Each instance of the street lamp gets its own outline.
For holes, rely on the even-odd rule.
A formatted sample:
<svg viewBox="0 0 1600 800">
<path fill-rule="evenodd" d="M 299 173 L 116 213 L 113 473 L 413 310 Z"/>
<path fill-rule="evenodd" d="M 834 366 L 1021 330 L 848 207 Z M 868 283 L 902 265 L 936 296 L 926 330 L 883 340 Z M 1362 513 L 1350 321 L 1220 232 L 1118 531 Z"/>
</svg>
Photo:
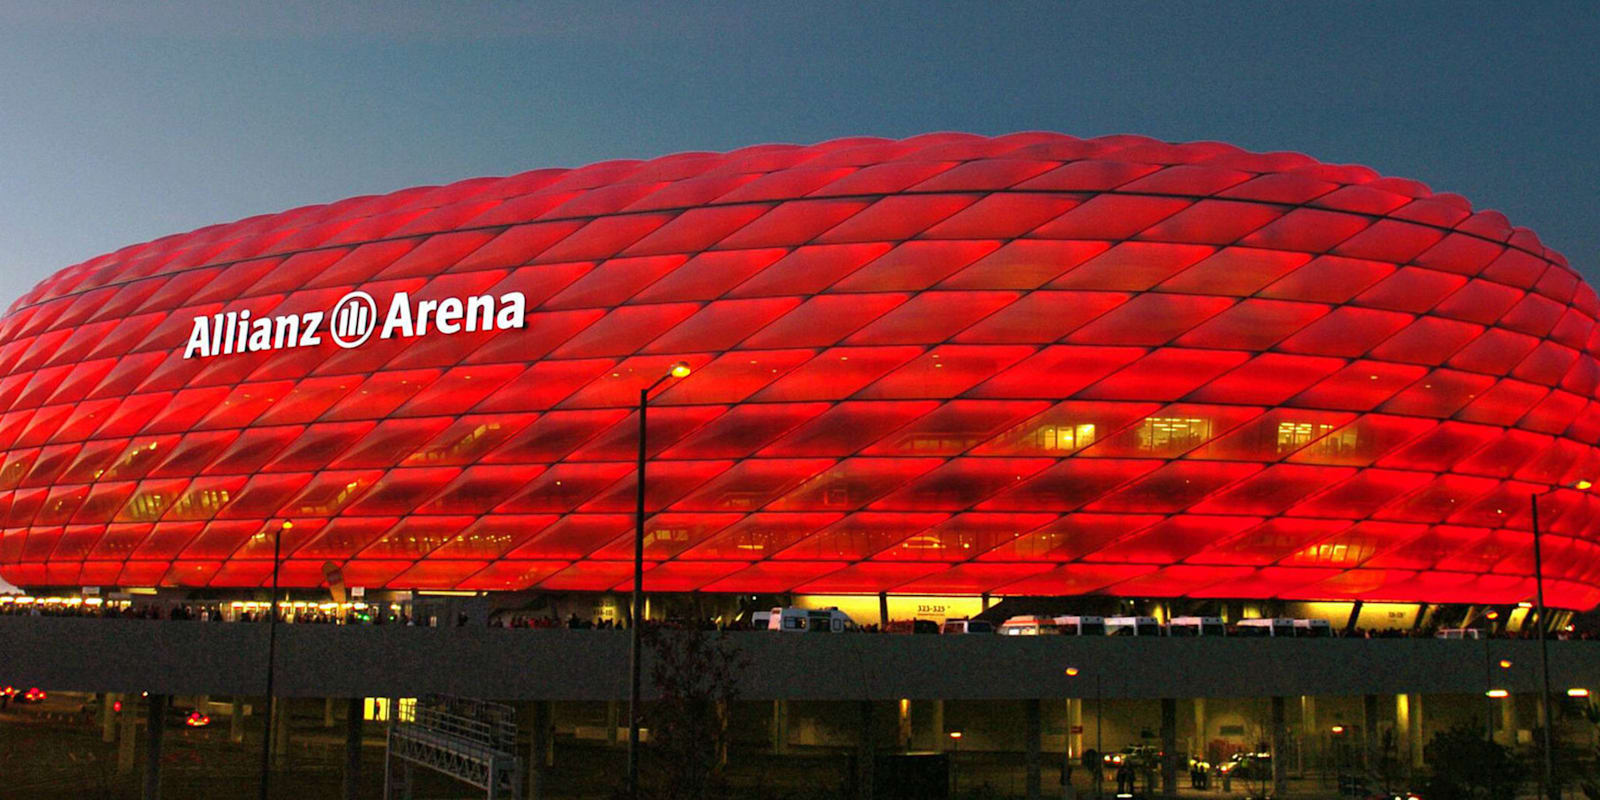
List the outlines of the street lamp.
<svg viewBox="0 0 1600 800">
<path fill-rule="evenodd" d="M 1551 745 L 1551 729 L 1554 723 L 1550 705 L 1549 659 L 1546 632 L 1547 622 L 1543 583 L 1538 504 L 1539 497 L 1553 492 L 1562 487 L 1552 487 L 1542 492 L 1530 492 L 1531 523 L 1536 587 L 1537 633 L 1541 654 L 1541 708 L 1544 720 L 1542 728 L 1543 751 L 1541 785 L 1541 797 L 1559 798 L 1559 793 L 1553 781 L 1553 765 Z M 1593 486 L 1592 481 L 1581 479 L 1574 482 L 1570 487 L 1581 491 L 1587 490 Z"/>
<path fill-rule="evenodd" d="M 281 541 L 283 532 L 292 529 L 293 522 L 286 520 L 272 530 L 274 538 L 269 623 L 269 638 L 266 671 L 265 724 L 260 767 L 259 794 L 260 800 L 267 800 L 269 792 L 270 766 L 274 717 L 274 687 L 276 630 L 278 619 L 279 570 L 281 554 Z"/>
<path fill-rule="evenodd" d="M 669 379 L 686 377 L 692 371 L 687 361 L 679 361 L 670 366 L 669 370 L 639 392 L 638 413 L 638 443 L 636 484 L 636 534 L 634 550 L 634 568 L 631 605 L 630 646 L 629 654 L 630 690 L 628 711 L 629 721 L 629 736 L 627 754 L 627 779 L 630 800 L 639 800 L 638 752 L 640 731 L 639 708 L 641 701 L 641 663 L 640 656 L 643 608 L 642 584 L 646 511 L 646 415 L 650 393 Z"/>
</svg>

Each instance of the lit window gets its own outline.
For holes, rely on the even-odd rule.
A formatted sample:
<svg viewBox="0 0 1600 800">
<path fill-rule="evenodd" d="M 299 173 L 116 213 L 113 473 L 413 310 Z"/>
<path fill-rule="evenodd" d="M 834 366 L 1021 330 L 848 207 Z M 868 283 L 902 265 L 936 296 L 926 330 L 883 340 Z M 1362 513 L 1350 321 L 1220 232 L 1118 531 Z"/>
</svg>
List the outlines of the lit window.
<svg viewBox="0 0 1600 800">
<path fill-rule="evenodd" d="M 1095 441 L 1095 425 L 1091 423 L 1072 425 L 1045 425 L 1036 429 L 1034 436 L 1036 446 L 1043 450 L 1072 451 L 1086 447 Z"/>
<path fill-rule="evenodd" d="M 1194 448 L 1211 438 L 1212 424 L 1207 418 L 1151 417 L 1145 419 L 1139 429 L 1139 446 L 1142 451 L 1159 454 L 1178 454 Z"/>
</svg>

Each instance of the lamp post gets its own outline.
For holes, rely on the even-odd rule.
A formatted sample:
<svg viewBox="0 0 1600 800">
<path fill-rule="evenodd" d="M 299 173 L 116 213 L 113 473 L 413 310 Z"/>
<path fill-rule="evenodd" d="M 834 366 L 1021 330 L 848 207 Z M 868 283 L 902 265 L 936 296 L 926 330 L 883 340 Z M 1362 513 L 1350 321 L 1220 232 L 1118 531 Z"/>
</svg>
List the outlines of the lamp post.
<svg viewBox="0 0 1600 800">
<path fill-rule="evenodd" d="M 1491 675 L 1491 665 L 1492 661 L 1489 648 L 1489 637 L 1482 639 L 1484 647 L 1484 693 L 1488 700 L 1486 718 L 1486 737 L 1491 743 L 1494 739 L 1494 715 L 1497 709 L 1493 700 L 1508 696 L 1508 693 L 1500 694 L 1506 690 L 1496 690 Z M 1513 666 L 1513 662 L 1508 659 L 1501 658 L 1498 662 L 1499 669 L 1508 670 Z"/>
<path fill-rule="evenodd" d="M 627 753 L 627 781 L 630 800 L 639 800 L 638 752 L 640 732 L 639 707 L 641 703 L 641 661 L 640 656 L 643 610 L 642 577 L 643 573 L 646 484 L 646 417 L 649 397 L 652 391 L 671 378 L 683 378 L 691 372 L 688 362 L 680 361 L 671 366 L 668 371 L 646 387 L 640 390 L 638 406 L 638 443 L 636 485 L 636 534 L 634 546 L 634 564 L 631 610 L 629 662 L 629 733 Z"/>
<path fill-rule="evenodd" d="M 1104 762 L 1104 755 L 1102 737 L 1103 705 L 1103 695 L 1100 671 L 1096 670 L 1094 675 L 1096 688 L 1095 692 L 1096 704 L 1096 720 L 1095 743 L 1096 761 L 1093 771 L 1095 779 L 1095 792 L 1097 797 L 1102 796 L 1102 774 Z M 1068 667 L 1065 671 L 1066 676 L 1074 678 L 1082 672 L 1076 667 Z"/>
<path fill-rule="evenodd" d="M 1546 631 L 1547 615 L 1544 597 L 1538 502 L 1540 496 L 1556 491 L 1558 487 L 1552 487 L 1542 492 L 1530 493 L 1531 522 L 1536 592 L 1537 633 L 1541 656 L 1541 709 L 1544 720 L 1542 728 L 1543 757 L 1540 791 L 1541 797 L 1559 798 L 1559 791 L 1553 781 L 1553 760 L 1551 746 L 1551 732 L 1554 722 L 1550 706 L 1549 655 Z M 1587 480 L 1577 480 L 1571 486 L 1579 491 L 1589 489 L 1593 484 Z"/>
<path fill-rule="evenodd" d="M 293 522 L 286 520 L 273 529 L 274 542 L 273 549 L 272 576 L 269 619 L 269 637 L 266 669 L 265 724 L 260 765 L 259 800 L 269 800 L 270 766 L 274 718 L 274 688 L 276 629 L 278 621 L 279 568 L 281 555 L 281 540 L 283 531 L 292 529 Z"/>
</svg>

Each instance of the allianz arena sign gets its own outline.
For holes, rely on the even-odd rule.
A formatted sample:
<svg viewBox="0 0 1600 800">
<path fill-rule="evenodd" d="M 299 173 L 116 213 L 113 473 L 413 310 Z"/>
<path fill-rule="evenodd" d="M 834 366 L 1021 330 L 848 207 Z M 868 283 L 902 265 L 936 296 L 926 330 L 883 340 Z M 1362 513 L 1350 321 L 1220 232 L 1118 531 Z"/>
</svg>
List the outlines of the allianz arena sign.
<svg viewBox="0 0 1600 800">
<path fill-rule="evenodd" d="M 499 294 L 412 301 L 406 292 L 396 292 L 390 300 L 380 328 L 376 300 L 366 291 L 352 291 L 338 300 L 328 312 L 317 311 L 252 319 L 249 310 L 193 317 L 183 358 L 190 358 L 319 346 L 325 333 L 336 345 L 347 349 L 363 345 L 376 330 L 380 339 L 421 337 L 433 331 L 447 336 L 457 333 L 521 328 L 525 321 L 527 300 L 522 292 Z"/>
</svg>

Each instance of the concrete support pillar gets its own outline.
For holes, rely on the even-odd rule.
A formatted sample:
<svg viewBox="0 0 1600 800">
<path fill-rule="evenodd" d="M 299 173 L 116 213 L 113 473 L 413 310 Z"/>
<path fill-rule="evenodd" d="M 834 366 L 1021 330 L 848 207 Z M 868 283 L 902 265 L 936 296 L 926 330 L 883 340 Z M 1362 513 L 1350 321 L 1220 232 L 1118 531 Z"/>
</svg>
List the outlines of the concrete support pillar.
<svg viewBox="0 0 1600 800">
<path fill-rule="evenodd" d="M 1406 734 L 1410 747 L 1410 763 L 1413 770 L 1424 768 L 1424 752 L 1426 741 L 1424 737 L 1424 714 L 1422 694 L 1412 694 L 1408 696 L 1409 716 Z"/>
<path fill-rule="evenodd" d="M 136 720 L 138 713 L 136 698 L 127 694 L 119 720 L 117 769 L 117 775 L 130 775 L 134 768 L 136 741 Z"/>
<path fill-rule="evenodd" d="M 1315 697 L 1309 696 L 1301 696 L 1301 741 L 1299 749 L 1301 761 L 1301 773 L 1303 777 L 1305 770 L 1305 761 L 1308 754 L 1316 757 L 1316 752 L 1310 752 L 1313 747 L 1318 747 L 1322 741 L 1321 734 L 1317 724 L 1316 701 Z"/>
<path fill-rule="evenodd" d="M 1026 771 L 1025 788 L 1027 800 L 1041 800 L 1041 759 L 1042 737 L 1042 709 L 1040 699 L 1025 700 L 1025 765 Z"/>
<path fill-rule="evenodd" d="M 1364 695 L 1363 700 L 1362 731 L 1363 739 L 1363 766 L 1369 772 L 1376 772 L 1381 764 L 1380 740 L 1378 728 L 1379 724 L 1378 699 L 1377 695 Z"/>
<path fill-rule="evenodd" d="M 933 700 L 933 712 L 931 726 L 933 738 L 932 750 L 941 752 L 947 749 L 948 741 L 945 729 L 945 712 L 944 700 Z"/>
<path fill-rule="evenodd" d="M 148 695 L 146 735 L 146 762 L 143 783 L 142 800 L 160 800 L 160 771 L 167 700 L 166 695 L 152 693 Z"/>
<path fill-rule="evenodd" d="M 1162 796 L 1166 798 L 1176 798 L 1178 790 L 1177 708 L 1177 699 L 1164 697 L 1161 701 L 1161 746 L 1163 755 L 1161 763 Z"/>
<path fill-rule="evenodd" d="M 1517 742 L 1518 726 L 1516 708 L 1516 699 L 1515 694 L 1496 700 L 1500 705 L 1501 721 L 1500 741 L 1507 746 L 1514 747 Z"/>
<path fill-rule="evenodd" d="M 1206 702 L 1204 698 L 1196 698 L 1193 702 L 1194 730 L 1195 743 L 1191 749 L 1194 754 L 1203 759 L 1209 756 L 1208 751 L 1209 742 L 1206 707 Z"/>
<path fill-rule="evenodd" d="M 546 794 L 549 782 L 549 770 L 553 763 L 553 725 L 551 704 L 547 701 L 534 701 L 532 707 L 529 752 L 526 765 L 527 773 L 528 800 L 543 800 Z"/>
<path fill-rule="evenodd" d="M 101 738 L 103 743 L 110 743 L 116 741 L 116 728 L 117 714 L 113 709 L 114 704 L 120 701 L 120 695 L 113 693 L 106 693 L 101 695 L 100 712 Z"/>
<path fill-rule="evenodd" d="M 617 746 L 619 738 L 620 701 L 607 701 L 606 714 L 606 736 L 608 746 L 613 747 Z"/>
<path fill-rule="evenodd" d="M 234 743 L 242 743 L 244 736 L 244 703 L 240 696 L 234 695 L 231 699 L 230 707 L 229 740 Z"/>
<path fill-rule="evenodd" d="M 289 759 L 290 725 L 290 704 L 288 698 L 273 698 L 269 701 L 274 703 L 275 707 L 273 717 L 273 749 L 272 762 L 275 769 L 282 770 L 287 767 Z"/>
<path fill-rule="evenodd" d="M 857 736 L 857 749 L 856 753 L 857 769 L 856 780 L 857 790 L 854 796 L 859 800 L 872 800 L 874 793 L 875 740 L 874 735 L 874 707 L 872 701 L 860 701 L 858 705 L 859 721 Z"/>
<path fill-rule="evenodd" d="M 331 697 L 325 698 L 322 728 L 326 729 L 330 729 L 334 727 L 335 721 L 335 699 Z"/>
<path fill-rule="evenodd" d="M 1394 737 L 1396 748 L 1396 759 L 1401 764 L 1410 765 L 1412 761 L 1412 751 L 1414 746 L 1411 736 L 1411 715 L 1412 711 L 1410 697 L 1404 694 L 1395 695 L 1395 714 Z"/>
<path fill-rule="evenodd" d="M 1068 746 L 1067 754 L 1070 760 L 1080 759 L 1084 749 L 1083 740 L 1083 707 L 1081 698 L 1068 698 L 1066 711 L 1067 723 Z"/>
<path fill-rule="evenodd" d="M 360 793 L 360 772 L 362 757 L 363 715 L 363 702 L 361 697 L 347 698 L 346 705 L 345 759 L 343 789 L 343 800 L 358 800 Z"/>
<path fill-rule="evenodd" d="M 789 715 L 788 700 L 774 700 L 771 726 L 771 749 L 776 754 L 787 754 L 789 750 Z"/>
<path fill-rule="evenodd" d="M 878 596 L 879 618 L 879 631 L 886 631 L 890 621 L 888 607 L 887 592 L 880 592 Z"/>
<path fill-rule="evenodd" d="M 728 760 L 729 737 L 728 733 L 731 717 L 731 706 L 726 700 L 718 700 L 715 705 L 715 709 L 718 728 L 718 734 L 716 754 L 716 768 L 720 770 L 726 767 Z"/>
<path fill-rule="evenodd" d="M 1285 713 L 1286 702 L 1283 696 L 1272 696 L 1271 701 L 1270 717 L 1271 721 L 1271 742 L 1273 755 L 1272 764 L 1272 791 L 1274 797 L 1282 797 L 1285 791 L 1287 767 L 1285 752 L 1287 743 Z"/>
</svg>

